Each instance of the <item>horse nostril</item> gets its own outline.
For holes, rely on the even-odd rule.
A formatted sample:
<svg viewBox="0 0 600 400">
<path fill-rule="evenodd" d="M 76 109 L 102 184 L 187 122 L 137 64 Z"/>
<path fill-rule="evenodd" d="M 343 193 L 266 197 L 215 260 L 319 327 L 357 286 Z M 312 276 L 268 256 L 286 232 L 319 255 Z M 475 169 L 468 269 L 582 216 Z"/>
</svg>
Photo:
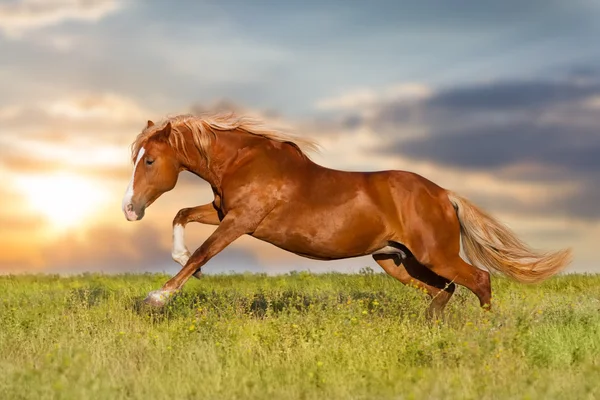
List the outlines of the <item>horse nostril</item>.
<svg viewBox="0 0 600 400">
<path fill-rule="evenodd" d="M 128 204 L 126 209 L 127 209 L 128 212 L 132 212 L 133 210 L 133 206 L 132 204 Z"/>
</svg>

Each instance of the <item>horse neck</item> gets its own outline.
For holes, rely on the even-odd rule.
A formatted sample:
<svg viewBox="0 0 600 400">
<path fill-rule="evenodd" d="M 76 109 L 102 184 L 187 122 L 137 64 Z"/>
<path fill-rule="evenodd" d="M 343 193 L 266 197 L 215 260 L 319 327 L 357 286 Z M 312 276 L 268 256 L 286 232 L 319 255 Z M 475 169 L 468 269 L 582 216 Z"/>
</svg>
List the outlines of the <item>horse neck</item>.
<svg viewBox="0 0 600 400">
<path fill-rule="evenodd" d="M 232 166 L 235 170 L 235 160 L 247 157 L 273 157 L 280 160 L 286 160 L 287 166 L 291 162 L 296 163 L 297 167 L 323 169 L 323 167 L 315 163 L 296 149 L 286 144 L 279 142 L 274 143 L 269 139 L 265 137 L 248 133 L 243 131 L 234 130 L 232 131 L 222 131 L 217 133 L 217 138 L 213 140 L 208 153 L 210 161 L 207 165 L 205 160 L 197 153 L 197 162 L 189 170 L 211 184 L 212 187 L 217 188 L 221 186 L 223 175 L 227 172 L 232 172 Z"/>
<path fill-rule="evenodd" d="M 191 157 L 192 161 L 192 165 L 187 165 L 186 169 L 200 177 L 209 183 L 214 187 L 219 187 L 227 164 L 238 155 L 239 150 L 250 145 L 252 141 L 257 139 L 254 136 L 243 132 L 229 131 L 217 132 L 217 138 L 213 140 L 211 145 L 207 152 L 209 163 L 198 152 Z M 193 143 L 187 147 L 194 147 Z M 192 140 L 190 136 L 189 140 Z"/>
</svg>

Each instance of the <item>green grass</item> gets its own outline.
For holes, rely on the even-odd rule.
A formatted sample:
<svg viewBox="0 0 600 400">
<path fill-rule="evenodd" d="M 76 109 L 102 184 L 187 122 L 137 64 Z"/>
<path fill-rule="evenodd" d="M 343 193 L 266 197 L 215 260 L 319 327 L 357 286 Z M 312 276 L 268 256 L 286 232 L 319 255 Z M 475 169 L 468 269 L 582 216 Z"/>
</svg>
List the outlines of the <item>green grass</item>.
<svg viewBox="0 0 600 400">
<path fill-rule="evenodd" d="M 538 286 L 525 286 L 502 279 L 493 279 L 493 312 L 480 310 L 475 296 L 461 287 L 450 303 L 444 321 L 425 321 L 426 296 L 413 288 L 405 287 L 386 275 L 367 273 L 356 275 L 302 273 L 270 277 L 261 275 L 222 275 L 190 280 L 181 294 L 163 311 L 151 311 L 139 304 L 148 291 L 158 288 L 168 277 L 161 275 L 17 276 L 0 276 L 0 399 L 167 399 L 196 398 L 225 399 L 493 399 L 600 399 L 600 275 L 574 275 L 554 278 Z"/>
</svg>

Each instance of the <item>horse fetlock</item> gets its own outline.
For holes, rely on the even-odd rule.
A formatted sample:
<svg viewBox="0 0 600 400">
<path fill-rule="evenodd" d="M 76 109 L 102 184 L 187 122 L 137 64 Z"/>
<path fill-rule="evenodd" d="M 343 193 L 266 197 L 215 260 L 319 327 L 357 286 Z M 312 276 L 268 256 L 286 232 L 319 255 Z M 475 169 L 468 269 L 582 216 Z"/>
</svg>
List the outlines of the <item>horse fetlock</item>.
<svg viewBox="0 0 600 400">
<path fill-rule="evenodd" d="M 180 264 L 182 267 L 186 265 L 191 255 L 189 251 L 179 252 L 180 251 L 175 252 L 175 251 L 171 253 L 173 260 Z"/>
</svg>

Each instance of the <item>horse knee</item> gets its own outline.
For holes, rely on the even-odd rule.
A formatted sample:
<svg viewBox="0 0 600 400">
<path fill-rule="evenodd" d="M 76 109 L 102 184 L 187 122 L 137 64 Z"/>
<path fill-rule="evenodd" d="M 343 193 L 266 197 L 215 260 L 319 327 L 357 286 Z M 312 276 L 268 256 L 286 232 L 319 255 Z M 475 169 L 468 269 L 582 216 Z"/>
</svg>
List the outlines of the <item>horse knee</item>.
<svg viewBox="0 0 600 400">
<path fill-rule="evenodd" d="M 178 225 L 184 226 L 186 225 L 188 221 L 189 215 L 191 209 L 189 208 L 184 208 L 180 210 L 179 210 L 173 220 L 173 226 Z"/>
</svg>

